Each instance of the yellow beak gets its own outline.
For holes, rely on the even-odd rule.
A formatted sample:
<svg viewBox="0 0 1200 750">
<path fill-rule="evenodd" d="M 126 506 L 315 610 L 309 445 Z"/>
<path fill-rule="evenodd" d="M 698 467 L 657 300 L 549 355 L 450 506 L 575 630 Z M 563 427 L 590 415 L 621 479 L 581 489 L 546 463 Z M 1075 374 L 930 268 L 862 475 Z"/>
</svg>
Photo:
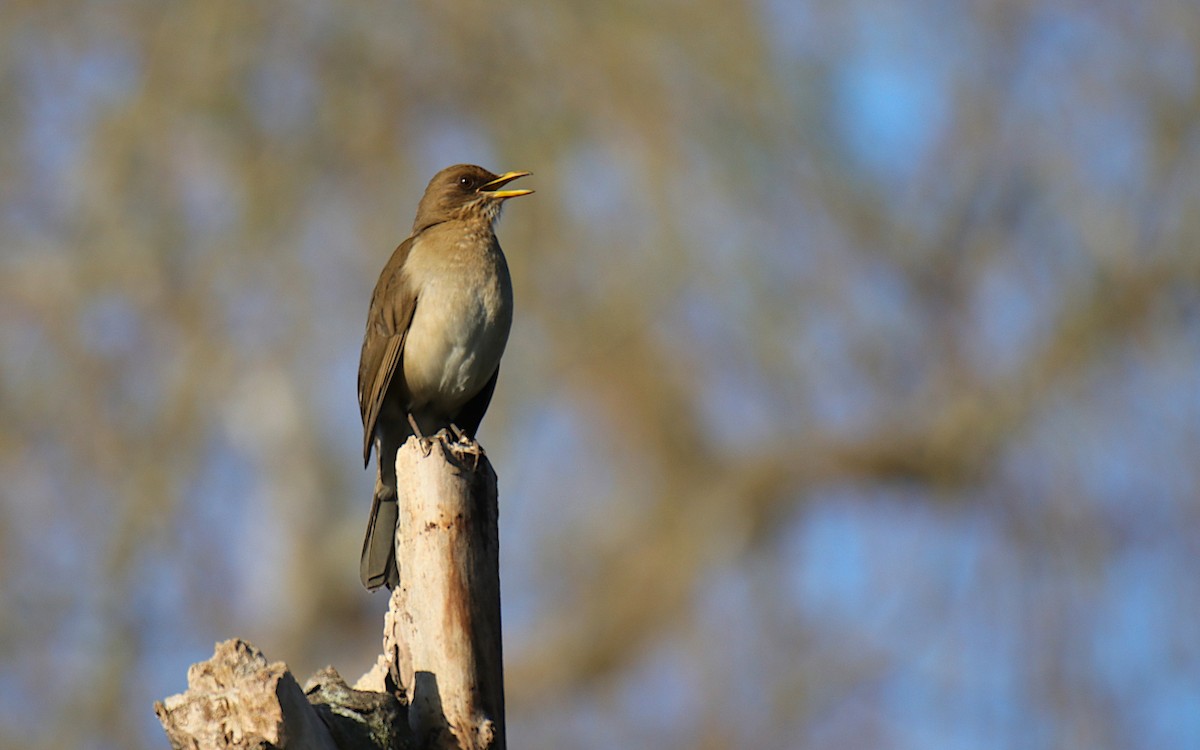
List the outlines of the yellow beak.
<svg viewBox="0 0 1200 750">
<path fill-rule="evenodd" d="M 528 189 L 502 190 L 497 189 L 518 178 L 528 176 L 533 173 L 526 171 L 509 171 L 480 187 L 479 191 L 490 198 L 500 200 L 528 195 L 535 191 Z"/>
</svg>

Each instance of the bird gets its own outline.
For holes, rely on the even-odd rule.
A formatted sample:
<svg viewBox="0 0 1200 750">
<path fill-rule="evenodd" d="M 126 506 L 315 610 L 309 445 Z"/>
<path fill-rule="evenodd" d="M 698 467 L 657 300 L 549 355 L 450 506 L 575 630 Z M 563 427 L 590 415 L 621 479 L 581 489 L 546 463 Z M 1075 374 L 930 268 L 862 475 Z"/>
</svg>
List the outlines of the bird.
<svg viewBox="0 0 1200 750">
<path fill-rule="evenodd" d="M 359 366 L 358 397 L 362 419 L 364 468 L 369 468 L 372 448 L 377 458 L 377 472 L 370 517 L 361 552 L 360 577 L 366 589 L 394 588 L 400 580 L 394 541 L 398 513 L 395 462 L 397 451 L 411 435 L 421 439 L 447 428 L 472 441 L 496 388 L 500 362 L 511 328 L 513 312 L 512 282 L 506 260 L 494 230 L 505 201 L 535 192 L 527 189 L 503 189 L 511 182 L 532 173 L 514 170 L 498 175 L 476 165 L 460 164 L 440 170 L 430 181 L 420 201 L 410 236 L 397 247 L 381 272 L 370 301 Z"/>
</svg>

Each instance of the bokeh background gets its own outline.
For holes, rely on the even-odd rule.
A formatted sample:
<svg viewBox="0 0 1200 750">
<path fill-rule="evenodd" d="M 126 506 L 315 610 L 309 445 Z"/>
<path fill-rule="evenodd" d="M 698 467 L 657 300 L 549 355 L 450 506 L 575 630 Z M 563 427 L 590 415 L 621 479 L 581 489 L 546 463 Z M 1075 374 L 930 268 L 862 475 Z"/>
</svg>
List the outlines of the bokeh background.
<svg viewBox="0 0 1200 750">
<path fill-rule="evenodd" d="M 1200 748 L 1200 10 L 1193 1 L 945 0 L 357 3 L 309 2 L 6 2 L 0 9 L 0 740 L 2 748 L 164 748 L 151 701 L 184 690 L 186 670 L 226 637 L 243 636 L 304 678 L 329 663 L 353 681 L 378 654 L 385 596 L 361 590 L 356 568 L 374 472 L 362 471 L 355 377 L 368 294 L 431 174 L 455 161 L 534 171 L 535 196 L 511 203 L 499 229 L 515 279 L 518 313 L 495 399 L 480 436 L 499 472 L 510 745 L 514 748 Z"/>
</svg>

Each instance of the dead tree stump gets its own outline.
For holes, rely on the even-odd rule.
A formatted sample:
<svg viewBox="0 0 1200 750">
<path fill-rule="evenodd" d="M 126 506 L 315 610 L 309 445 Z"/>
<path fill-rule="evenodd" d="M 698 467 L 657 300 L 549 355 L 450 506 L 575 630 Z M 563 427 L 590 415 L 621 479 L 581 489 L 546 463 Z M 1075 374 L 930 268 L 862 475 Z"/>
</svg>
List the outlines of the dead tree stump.
<svg viewBox="0 0 1200 750">
<path fill-rule="evenodd" d="M 410 707 L 410 725 L 422 746 L 468 750 L 505 748 L 503 677 L 501 639 L 496 474 L 477 446 L 434 440 L 428 452 L 413 438 L 397 454 L 399 509 L 396 540 L 401 582 L 393 592 L 385 627 L 384 654 L 390 659 L 389 674 L 402 689 Z"/>
<path fill-rule="evenodd" d="M 253 646 L 236 639 L 219 644 L 212 660 L 191 667 L 188 692 L 155 703 L 155 709 L 174 748 L 359 748 L 435 750 L 503 750 L 506 746 L 500 612 L 496 474 L 477 444 L 452 441 L 442 434 L 427 443 L 411 438 L 397 453 L 399 508 L 396 541 L 401 581 L 392 594 L 384 625 L 384 651 L 373 668 L 350 689 L 330 667 L 309 679 L 303 693 L 283 663 L 270 664 Z"/>
</svg>

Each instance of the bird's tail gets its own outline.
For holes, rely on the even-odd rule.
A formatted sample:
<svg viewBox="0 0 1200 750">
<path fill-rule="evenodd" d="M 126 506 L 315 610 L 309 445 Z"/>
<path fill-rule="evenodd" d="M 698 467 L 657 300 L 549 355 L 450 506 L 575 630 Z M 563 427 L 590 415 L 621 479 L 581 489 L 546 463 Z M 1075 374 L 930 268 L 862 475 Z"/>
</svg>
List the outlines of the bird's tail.
<svg viewBox="0 0 1200 750">
<path fill-rule="evenodd" d="M 395 587 L 399 580 L 398 566 L 395 558 L 395 537 L 398 514 L 397 497 L 394 491 L 383 487 L 377 487 L 373 500 L 370 517 L 362 549 L 360 564 L 360 575 L 363 585 L 370 591 L 385 585 L 390 589 Z"/>
</svg>

